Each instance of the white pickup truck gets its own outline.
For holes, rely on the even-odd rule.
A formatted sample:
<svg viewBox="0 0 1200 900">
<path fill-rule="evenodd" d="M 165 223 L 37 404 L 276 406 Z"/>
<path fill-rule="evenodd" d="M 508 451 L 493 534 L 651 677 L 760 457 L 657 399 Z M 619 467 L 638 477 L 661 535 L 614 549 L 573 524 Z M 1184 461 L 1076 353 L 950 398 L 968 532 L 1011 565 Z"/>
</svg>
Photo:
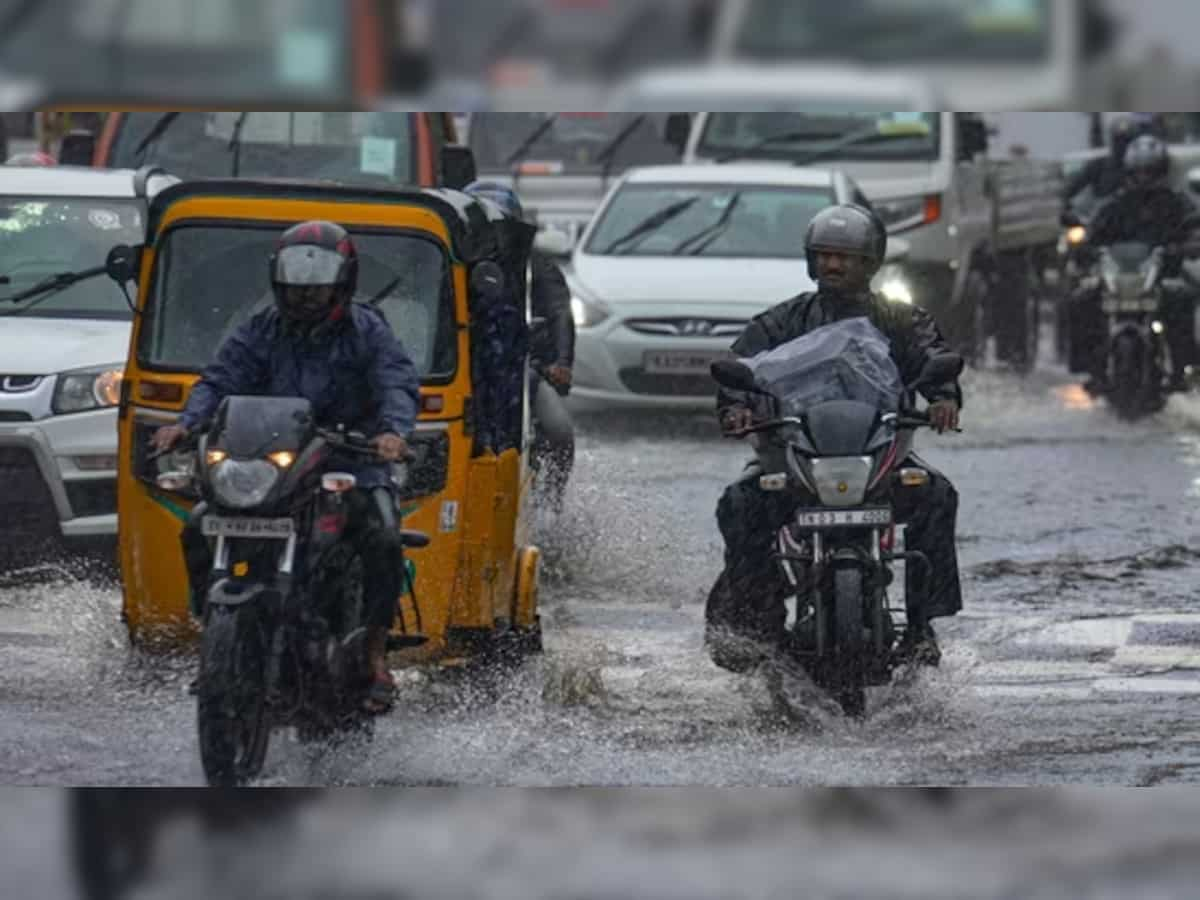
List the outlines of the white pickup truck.
<svg viewBox="0 0 1200 900">
<path fill-rule="evenodd" d="M 132 312 L 122 291 L 105 275 L 106 256 L 113 245 L 142 243 L 147 198 L 176 180 L 158 171 L 1 167 L 0 172 L 0 485 L 0 531 L 6 551 L 0 563 L 21 559 L 64 538 L 69 542 L 116 535 L 117 408 L 130 340 Z"/>
<path fill-rule="evenodd" d="M 994 334 L 998 356 L 1022 370 L 1034 364 L 1036 354 L 1038 304 L 1034 251 L 1054 248 L 1060 235 L 1061 168 L 1056 162 L 988 160 L 988 127 L 979 114 L 947 112 L 859 112 L 815 110 L 801 112 L 708 112 L 695 117 L 684 156 L 686 162 L 760 162 L 768 164 L 818 165 L 836 168 L 853 178 L 894 236 L 902 236 L 910 247 L 903 267 L 912 297 L 936 316 L 948 338 L 969 357 L 979 359 Z"/>
</svg>

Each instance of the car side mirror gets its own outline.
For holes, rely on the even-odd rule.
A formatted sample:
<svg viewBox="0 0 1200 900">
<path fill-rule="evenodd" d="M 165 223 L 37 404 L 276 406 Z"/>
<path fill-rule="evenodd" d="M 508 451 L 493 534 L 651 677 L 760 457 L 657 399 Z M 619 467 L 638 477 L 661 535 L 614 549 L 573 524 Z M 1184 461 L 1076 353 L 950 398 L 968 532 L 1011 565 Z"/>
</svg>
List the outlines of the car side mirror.
<svg viewBox="0 0 1200 900">
<path fill-rule="evenodd" d="M 96 137 L 92 132 L 77 130 L 69 133 L 61 139 L 58 159 L 59 165 L 66 165 L 92 167 L 94 161 L 97 143 Z"/>
<path fill-rule="evenodd" d="M 441 185 L 447 188 L 461 191 L 477 179 L 477 168 L 473 151 L 465 146 L 453 144 L 445 144 L 441 150 Z"/>
<path fill-rule="evenodd" d="M 142 248 L 125 245 L 119 245 L 112 248 L 107 255 L 105 267 L 108 276 L 119 285 L 123 286 L 132 281 L 137 281 L 141 265 Z"/>
<path fill-rule="evenodd" d="M 973 116 L 963 116 L 958 118 L 958 161 L 973 161 L 977 156 L 987 154 L 989 146 L 989 129 L 987 124 L 983 119 Z"/>
</svg>

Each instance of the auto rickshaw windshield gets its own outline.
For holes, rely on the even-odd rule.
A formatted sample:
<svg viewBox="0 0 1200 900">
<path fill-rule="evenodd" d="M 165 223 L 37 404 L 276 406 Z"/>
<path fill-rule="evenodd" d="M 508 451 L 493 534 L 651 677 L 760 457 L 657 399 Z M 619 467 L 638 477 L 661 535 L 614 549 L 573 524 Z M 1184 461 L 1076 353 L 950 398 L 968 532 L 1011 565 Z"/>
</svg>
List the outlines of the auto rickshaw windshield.
<svg viewBox="0 0 1200 900">
<path fill-rule="evenodd" d="M 169 230 L 160 241 L 152 289 L 147 299 L 138 348 L 138 363 L 145 368 L 199 372 L 211 361 L 218 347 L 239 326 L 275 303 L 267 265 L 282 229 L 278 224 L 228 225 L 186 225 Z M 360 275 L 356 302 L 369 303 L 382 312 L 427 383 L 451 381 L 457 368 L 456 327 L 448 257 L 445 248 L 433 240 L 410 234 L 351 231 L 359 256 Z"/>
</svg>

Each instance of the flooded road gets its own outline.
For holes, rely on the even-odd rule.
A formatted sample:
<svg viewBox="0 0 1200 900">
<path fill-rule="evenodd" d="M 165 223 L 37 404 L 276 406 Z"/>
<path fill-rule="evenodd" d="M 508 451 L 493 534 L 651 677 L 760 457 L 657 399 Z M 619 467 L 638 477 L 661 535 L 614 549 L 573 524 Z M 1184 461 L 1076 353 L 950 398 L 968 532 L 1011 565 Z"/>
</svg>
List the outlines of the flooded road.
<svg viewBox="0 0 1200 900">
<path fill-rule="evenodd" d="M 401 705 L 382 723 L 375 743 L 316 760 L 282 737 L 273 747 L 263 784 L 643 785 L 1154 784 L 1200 781 L 1200 727 L 1193 714 L 1200 687 L 1200 416 L 1196 399 L 1175 397 L 1165 412 L 1146 422 L 1125 425 L 1052 368 L 1024 380 L 994 372 L 968 374 L 962 436 L 919 436 L 920 452 L 954 481 L 961 495 L 959 533 L 966 608 L 958 618 L 936 622 L 945 652 L 942 667 L 872 692 L 862 724 L 821 712 L 815 732 L 781 728 L 759 680 L 717 670 L 701 649 L 703 600 L 720 564 L 721 545 L 713 516 L 716 498 L 745 462 L 749 448 L 717 437 L 710 416 L 582 418 L 577 480 L 562 519 L 541 524 L 546 563 L 543 597 L 547 653 L 512 676 L 497 701 L 444 681 L 406 675 Z M 200 785 L 188 667 L 146 672 L 127 660 L 115 589 L 59 580 L 46 571 L 0 578 L 0 784 Z"/>
</svg>

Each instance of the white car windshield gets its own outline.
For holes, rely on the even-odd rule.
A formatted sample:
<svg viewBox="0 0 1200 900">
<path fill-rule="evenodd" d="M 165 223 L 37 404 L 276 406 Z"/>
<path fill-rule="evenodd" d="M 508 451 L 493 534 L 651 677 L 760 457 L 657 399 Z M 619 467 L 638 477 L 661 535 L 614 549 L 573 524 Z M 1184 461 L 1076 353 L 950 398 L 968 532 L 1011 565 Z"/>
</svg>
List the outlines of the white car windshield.
<svg viewBox="0 0 1200 900">
<path fill-rule="evenodd" d="M 35 315 L 39 317 L 129 319 L 132 314 L 121 288 L 104 275 L 83 280 L 71 286 L 35 295 L 14 304 L 5 299 L 30 289 L 52 277 L 103 267 L 110 249 L 118 245 L 134 245 L 142 242 L 143 217 L 134 200 L 79 197 L 9 197 L 0 198 L 0 314 Z"/>
<path fill-rule="evenodd" d="M 604 212 L 584 251 L 590 255 L 684 256 L 803 259 L 803 236 L 813 215 L 835 202 L 831 187 L 783 187 L 747 185 L 628 184 L 619 191 Z"/>
</svg>

